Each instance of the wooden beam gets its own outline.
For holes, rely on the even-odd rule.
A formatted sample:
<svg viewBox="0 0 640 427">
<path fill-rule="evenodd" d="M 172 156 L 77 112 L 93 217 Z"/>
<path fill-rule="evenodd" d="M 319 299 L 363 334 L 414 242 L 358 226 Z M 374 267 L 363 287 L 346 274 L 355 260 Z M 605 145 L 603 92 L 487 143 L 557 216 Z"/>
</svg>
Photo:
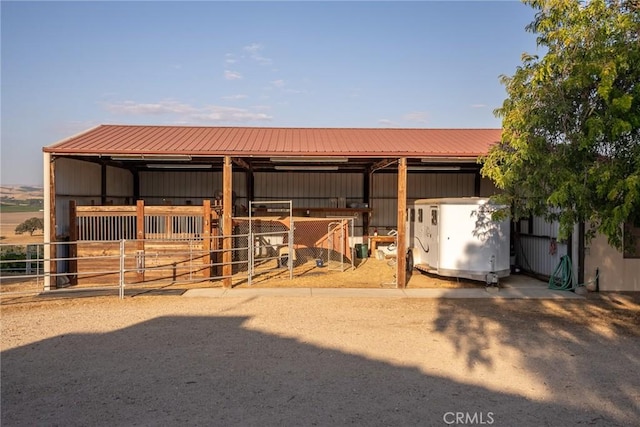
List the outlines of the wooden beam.
<svg viewBox="0 0 640 427">
<path fill-rule="evenodd" d="M 137 200 L 136 205 L 136 228 L 137 232 L 136 237 L 136 244 L 137 256 L 136 260 L 140 267 L 142 267 L 140 271 L 137 272 L 137 279 L 140 281 L 144 281 L 144 275 L 145 271 L 144 267 L 146 266 L 145 257 L 145 236 L 146 238 L 144 215 L 145 208 L 144 204 L 144 200 Z"/>
<path fill-rule="evenodd" d="M 223 286 L 226 288 L 231 288 L 232 284 L 233 265 L 232 264 L 232 244 L 233 240 L 232 236 L 233 232 L 232 227 L 232 214 L 233 210 L 232 201 L 232 162 L 230 156 L 225 156 L 223 168 Z"/>
<path fill-rule="evenodd" d="M 396 159 L 385 159 L 373 164 L 371 167 L 371 172 L 374 172 L 378 170 L 383 169 L 391 165 L 395 164 L 398 160 Z"/>
<path fill-rule="evenodd" d="M 76 200 L 70 200 L 69 205 L 69 277 L 71 285 L 77 285 L 77 281 L 78 259 L 77 261 L 78 251 L 77 241 L 78 239 L 78 230 L 76 208 Z"/>
<path fill-rule="evenodd" d="M 363 201 L 367 207 L 371 206 L 370 195 L 371 182 L 373 178 L 373 173 L 371 169 L 367 169 L 363 175 L 363 187 L 362 191 L 363 195 Z M 363 236 L 363 243 L 367 243 L 367 241 L 369 234 L 369 229 L 370 215 L 368 212 L 362 214 Z"/>
<path fill-rule="evenodd" d="M 52 289 L 57 287 L 57 261 L 54 259 L 57 258 L 57 250 L 56 243 L 57 239 L 56 234 L 57 223 L 56 218 L 56 202 L 55 179 L 55 159 L 52 155 L 49 165 L 49 192 L 50 196 L 49 211 L 50 234 L 49 237 L 50 246 L 49 259 L 49 270 L 50 276 L 54 282 L 50 284 L 50 288 Z"/>
<path fill-rule="evenodd" d="M 212 269 L 210 263 L 211 265 L 211 200 L 208 199 L 203 201 L 203 252 L 204 250 L 203 264 L 205 265 L 204 272 L 204 277 L 207 278 L 211 277 L 211 273 Z"/>
<path fill-rule="evenodd" d="M 252 168 L 250 166 L 247 162 L 240 158 L 233 158 L 232 161 L 237 165 L 243 168 L 248 170 Z"/>
<path fill-rule="evenodd" d="M 407 246 L 406 229 L 407 190 L 407 162 L 406 158 L 401 158 L 398 167 L 398 197 L 397 202 L 398 206 L 397 219 L 397 229 L 398 233 L 397 238 L 397 288 L 405 288 L 407 280 L 406 261 L 405 255 Z"/>
</svg>

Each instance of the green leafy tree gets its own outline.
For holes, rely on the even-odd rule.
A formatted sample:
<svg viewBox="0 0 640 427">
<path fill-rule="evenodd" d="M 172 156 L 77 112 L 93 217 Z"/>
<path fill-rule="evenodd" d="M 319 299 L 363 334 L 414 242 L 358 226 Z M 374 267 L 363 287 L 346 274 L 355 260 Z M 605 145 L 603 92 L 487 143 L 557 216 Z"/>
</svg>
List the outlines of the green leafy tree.
<svg viewBox="0 0 640 427">
<path fill-rule="evenodd" d="M 32 235 L 37 230 L 43 230 L 44 226 L 43 219 L 35 217 L 33 217 L 26 220 L 15 228 L 15 234 L 22 234 L 28 231 Z"/>
<path fill-rule="evenodd" d="M 503 192 L 497 199 L 510 205 L 515 219 L 533 214 L 559 221 L 561 237 L 567 237 L 575 224 L 585 220 L 589 225 L 588 238 L 598 231 L 607 236 L 609 243 L 622 249 L 622 223 L 638 221 L 640 214 L 640 14 L 637 0 L 626 1 L 596 0 L 581 2 L 574 0 L 522 0 L 537 11 L 533 22 L 526 29 L 537 35 L 537 44 L 543 56 L 523 54 L 522 63 L 513 76 L 501 76 L 501 82 L 505 85 L 508 97 L 494 113 L 502 119 L 503 133 L 501 143 L 494 146 L 483 160 L 482 174 L 492 179 Z"/>
</svg>

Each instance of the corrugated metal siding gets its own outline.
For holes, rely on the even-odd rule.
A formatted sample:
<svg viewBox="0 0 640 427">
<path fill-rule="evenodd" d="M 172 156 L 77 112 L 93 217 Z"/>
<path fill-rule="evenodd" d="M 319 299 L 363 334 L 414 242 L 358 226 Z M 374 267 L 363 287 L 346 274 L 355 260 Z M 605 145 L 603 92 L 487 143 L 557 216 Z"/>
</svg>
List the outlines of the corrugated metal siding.
<svg viewBox="0 0 640 427">
<path fill-rule="evenodd" d="M 294 207 L 332 207 L 331 199 L 343 197 L 348 201 L 357 201 L 362 202 L 363 174 L 345 173 L 291 172 L 278 172 L 274 173 L 256 172 L 254 178 L 254 200 L 292 200 Z"/>
<path fill-rule="evenodd" d="M 133 196 L 133 176 L 131 172 L 127 170 L 108 166 L 107 169 L 107 180 L 106 185 L 107 193 L 107 197 L 130 198 Z"/>
<path fill-rule="evenodd" d="M 489 197 L 499 193 L 500 191 L 490 179 L 485 177 L 481 177 L 480 186 L 480 192 L 479 196 L 482 197 Z"/>
<path fill-rule="evenodd" d="M 544 236 L 553 238 L 557 239 L 559 231 L 559 223 L 555 221 L 551 223 L 544 220 L 544 218 L 538 217 L 533 217 L 533 227 L 532 234 L 539 236 Z"/>
<path fill-rule="evenodd" d="M 101 166 L 97 164 L 73 159 L 61 158 L 55 159 L 55 169 L 56 177 L 55 181 L 56 207 L 56 235 L 61 236 L 69 233 L 69 202 L 72 200 L 81 205 L 89 205 L 93 202 L 99 205 L 101 198 Z"/>
<path fill-rule="evenodd" d="M 521 220 L 519 240 L 516 244 L 517 263 L 526 270 L 545 276 L 551 276 L 556 268 L 562 256 L 568 254 L 568 243 L 558 241 L 559 225 L 557 222 L 547 222 L 543 217 L 533 217 L 531 220 L 531 234 L 529 231 L 529 219 Z M 553 246 L 555 246 L 555 253 L 553 253 Z"/>
<path fill-rule="evenodd" d="M 475 175 L 471 173 L 409 173 L 407 177 L 407 205 L 418 199 L 444 197 L 470 197 L 474 195 L 475 185 Z M 374 210 L 371 225 L 385 230 L 389 228 L 396 228 L 397 218 L 397 174 L 381 173 L 373 175 L 371 194 L 371 206 Z"/>
<path fill-rule="evenodd" d="M 568 244 L 557 242 L 555 255 L 550 253 L 550 239 L 527 236 L 520 236 L 520 243 L 516 249 L 517 261 L 524 269 L 545 276 L 551 276 L 559 263 L 560 259 L 563 255 L 567 255 L 568 251 Z"/>
<path fill-rule="evenodd" d="M 55 162 L 55 171 L 56 175 L 55 184 L 55 188 L 56 194 L 67 195 L 90 196 L 100 197 L 101 189 L 101 166 L 94 163 L 64 158 L 58 158 Z"/>
<path fill-rule="evenodd" d="M 338 199 L 343 198 L 346 207 L 352 202 L 362 202 L 363 174 L 351 173 L 287 172 L 265 173 L 257 172 L 254 177 L 254 199 L 259 204 L 259 200 L 292 200 L 293 208 L 326 208 L 337 207 Z M 354 222 L 355 236 L 362 236 L 362 216 L 358 215 Z M 340 216 L 336 212 L 335 216 Z"/>
<path fill-rule="evenodd" d="M 223 172 L 168 171 L 150 171 L 140 173 L 140 196 L 148 205 L 161 205 L 169 202 L 175 205 L 184 205 L 188 199 L 194 205 L 200 205 L 206 199 L 213 200 L 217 191 L 223 191 Z M 246 204 L 246 176 L 244 172 L 233 172 L 233 189 L 236 193 L 236 203 Z"/>
</svg>

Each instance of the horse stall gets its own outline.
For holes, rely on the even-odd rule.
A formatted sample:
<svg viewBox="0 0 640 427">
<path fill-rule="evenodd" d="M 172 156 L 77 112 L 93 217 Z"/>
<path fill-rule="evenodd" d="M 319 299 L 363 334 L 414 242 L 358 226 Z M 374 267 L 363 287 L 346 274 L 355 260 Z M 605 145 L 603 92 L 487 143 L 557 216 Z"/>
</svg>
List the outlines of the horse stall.
<svg viewBox="0 0 640 427">
<path fill-rule="evenodd" d="M 178 281 L 204 279 L 219 275 L 220 242 L 218 221 L 221 206 L 212 206 L 208 200 L 201 206 L 145 206 L 141 200 L 134 206 L 77 206 L 72 202 L 70 208 L 69 265 L 69 280 L 71 284 L 88 285 L 102 285 L 118 283 L 121 279 L 128 284 L 132 284 L 163 280 Z"/>
</svg>

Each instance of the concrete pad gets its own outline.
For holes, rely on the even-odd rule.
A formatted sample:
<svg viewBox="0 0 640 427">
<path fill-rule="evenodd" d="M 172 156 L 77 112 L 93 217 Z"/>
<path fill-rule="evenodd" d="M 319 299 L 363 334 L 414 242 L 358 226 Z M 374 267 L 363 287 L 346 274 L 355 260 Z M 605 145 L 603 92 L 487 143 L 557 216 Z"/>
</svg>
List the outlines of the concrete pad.
<svg viewBox="0 0 640 427">
<path fill-rule="evenodd" d="M 423 289 L 404 289 L 404 294 L 410 298 L 436 298 L 440 299 L 445 298 L 490 298 L 494 296 L 484 289 L 474 288 L 452 289 L 449 288 L 445 289 L 429 289 L 425 288 Z"/>
<path fill-rule="evenodd" d="M 311 297 L 311 290 L 308 288 L 241 288 L 239 289 L 229 289 L 221 296 L 226 298 L 229 297 L 240 297 L 244 298 L 248 297 L 265 296 L 303 297 Z"/>
<path fill-rule="evenodd" d="M 431 288 L 407 289 L 380 289 L 358 288 L 245 288 L 235 289 L 213 288 L 193 289 L 185 291 L 184 296 L 189 297 L 240 298 L 263 297 L 336 297 L 365 298 L 419 298 L 442 299 L 467 299 L 490 298 L 515 299 L 579 299 L 583 297 L 567 291 L 556 291 L 538 287 L 539 288 L 502 288 L 497 291 L 489 291 L 484 288 L 441 289 Z"/>
<path fill-rule="evenodd" d="M 521 274 L 515 274 L 499 280 L 499 284 L 501 288 L 516 288 L 520 289 L 524 288 L 547 289 L 548 285 L 548 282 L 540 280 L 536 278 Z"/>
<path fill-rule="evenodd" d="M 492 295 L 493 297 L 498 298 L 525 299 L 583 299 L 586 298 L 569 291 L 558 291 L 547 289 L 502 289 L 497 293 Z"/>
<path fill-rule="evenodd" d="M 347 297 L 370 298 L 389 297 L 402 298 L 406 297 L 404 293 L 401 289 L 380 289 L 358 288 L 313 288 L 311 291 L 311 295 L 315 297 Z"/>
<path fill-rule="evenodd" d="M 223 296 L 227 289 L 221 288 L 202 288 L 200 289 L 191 289 L 184 292 L 183 296 L 188 297 L 219 297 Z"/>
</svg>

